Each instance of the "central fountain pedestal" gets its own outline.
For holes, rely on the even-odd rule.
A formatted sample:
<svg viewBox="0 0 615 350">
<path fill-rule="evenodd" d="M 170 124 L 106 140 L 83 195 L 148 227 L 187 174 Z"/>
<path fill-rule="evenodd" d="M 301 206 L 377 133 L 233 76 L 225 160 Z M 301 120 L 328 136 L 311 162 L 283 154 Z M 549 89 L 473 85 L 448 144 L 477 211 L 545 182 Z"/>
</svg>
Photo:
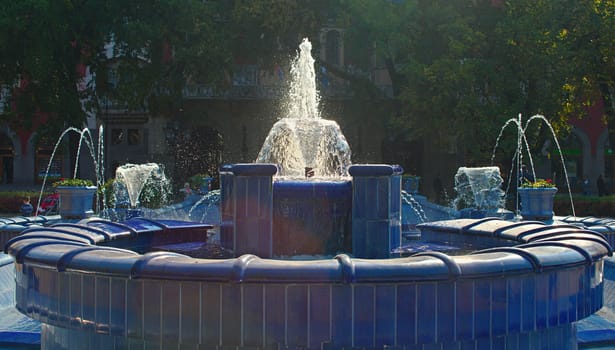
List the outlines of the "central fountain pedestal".
<svg viewBox="0 0 615 350">
<path fill-rule="evenodd" d="M 399 247 L 401 240 L 401 178 L 402 170 L 399 166 L 381 165 L 353 165 L 348 170 L 353 177 L 308 179 L 276 177 L 277 167 L 273 164 L 237 164 L 221 167 L 221 245 L 233 251 L 235 256 L 253 254 L 263 257 L 282 257 L 292 255 L 334 255 L 352 250 L 353 256 L 364 258 L 389 258 L 392 250 Z"/>
</svg>

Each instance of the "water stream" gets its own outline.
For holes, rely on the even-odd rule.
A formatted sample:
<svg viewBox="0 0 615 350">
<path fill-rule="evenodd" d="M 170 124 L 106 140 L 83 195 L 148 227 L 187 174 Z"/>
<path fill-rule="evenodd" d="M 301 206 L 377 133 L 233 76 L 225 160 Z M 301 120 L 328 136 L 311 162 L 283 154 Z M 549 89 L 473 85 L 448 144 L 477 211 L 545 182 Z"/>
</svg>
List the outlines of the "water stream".
<svg viewBox="0 0 615 350">
<path fill-rule="evenodd" d="M 56 152 L 64 138 L 68 133 L 73 132 L 79 134 L 79 142 L 77 151 L 73 178 L 77 177 L 81 149 L 83 144 L 85 143 L 88 149 L 94 164 L 96 180 L 95 186 L 100 187 L 104 182 L 104 170 L 103 161 L 104 157 L 103 134 L 103 127 L 100 125 L 97 147 L 94 147 L 94 142 L 92 134 L 88 128 L 84 128 L 80 130 L 74 127 L 70 127 L 64 130 L 56 141 L 47 166 L 39 194 L 35 215 L 38 215 L 39 208 L 44 190 L 51 166 L 53 162 Z M 99 203 L 98 196 L 98 192 L 96 203 Z M 103 203 L 103 207 L 105 207 L 106 203 Z"/>
<path fill-rule="evenodd" d="M 543 121 L 548 128 L 555 143 L 559 153 L 571 206 L 572 216 L 576 216 L 572 194 L 567 171 L 561 148 L 552 125 L 549 122 L 543 115 L 535 115 L 531 117 L 525 122 L 525 126 L 523 126 L 521 113 L 517 118 L 512 118 L 506 121 L 500 130 L 493 148 L 491 158 L 491 164 L 493 165 L 497 148 L 504 131 L 508 126 L 512 124 L 516 125 L 517 133 L 517 147 L 512 160 L 511 169 L 508 178 L 508 182 L 505 193 L 509 191 L 512 180 L 516 179 L 516 185 L 520 184 L 519 174 L 523 161 L 523 146 L 525 146 L 525 150 L 528 156 L 529 163 L 533 178 L 536 179 L 535 167 L 530 150 L 529 144 L 526 137 L 526 133 L 531 122 L 535 120 Z M 518 193 L 515 202 L 515 212 L 519 212 Z M 517 170 L 515 175 L 513 171 Z"/>
</svg>

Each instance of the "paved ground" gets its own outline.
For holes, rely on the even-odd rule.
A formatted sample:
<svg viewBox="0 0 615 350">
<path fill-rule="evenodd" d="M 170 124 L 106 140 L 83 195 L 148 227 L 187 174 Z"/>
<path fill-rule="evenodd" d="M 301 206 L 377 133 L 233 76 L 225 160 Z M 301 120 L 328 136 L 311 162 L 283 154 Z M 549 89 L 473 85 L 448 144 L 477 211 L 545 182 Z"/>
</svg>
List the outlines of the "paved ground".
<svg viewBox="0 0 615 350">
<path fill-rule="evenodd" d="M 577 323 L 579 347 L 582 349 L 615 349 L 615 256 L 605 260 L 604 279 L 604 307 L 596 313 Z"/>
</svg>

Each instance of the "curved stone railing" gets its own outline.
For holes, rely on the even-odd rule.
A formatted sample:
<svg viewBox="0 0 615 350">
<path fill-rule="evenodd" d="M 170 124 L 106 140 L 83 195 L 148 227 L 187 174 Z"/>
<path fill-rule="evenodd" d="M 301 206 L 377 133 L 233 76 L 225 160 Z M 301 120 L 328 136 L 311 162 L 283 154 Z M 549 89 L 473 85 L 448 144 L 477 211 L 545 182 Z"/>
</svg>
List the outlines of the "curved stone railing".
<svg viewBox="0 0 615 350">
<path fill-rule="evenodd" d="M 376 260 L 354 259 L 342 253 L 333 259 L 306 261 L 283 261 L 244 255 L 236 259 L 206 260 L 168 252 L 137 253 L 119 247 L 149 235 L 174 236 L 175 231 L 203 230 L 203 226 L 181 227 L 170 221 L 163 225 L 151 220 L 136 219 L 122 224 L 94 220 L 78 225 L 62 225 L 28 230 L 8 243 L 4 250 L 16 260 L 17 308 L 23 313 L 44 323 L 41 340 L 47 349 L 80 348 L 85 344 L 97 349 L 140 347 L 176 348 L 185 346 L 218 349 L 359 349 L 408 348 L 429 344 L 447 349 L 460 347 L 485 348 L 539 349 L 546 340 L 556 349 L 576 349 L 574 323 L 602 307 L 602 258 L 613 253 L 602 234 L 572 226 L 548 226 L 534 222 L 518 223 L 491 219 L 479 220 L 464 219 L 420 225 L 424 235 L 443 235 L 458 241 L 491 240 L 491 248 L 467 255 L 451 256 L 433 251 L 405 258 Z"/>
</svg>

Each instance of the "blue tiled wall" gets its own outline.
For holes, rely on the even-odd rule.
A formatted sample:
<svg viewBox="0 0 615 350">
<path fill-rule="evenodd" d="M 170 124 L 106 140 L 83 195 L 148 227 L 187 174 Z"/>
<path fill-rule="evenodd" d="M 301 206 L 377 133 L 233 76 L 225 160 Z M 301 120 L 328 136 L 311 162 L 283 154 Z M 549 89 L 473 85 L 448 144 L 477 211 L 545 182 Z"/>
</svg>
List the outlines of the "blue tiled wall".
<svg viewBox="0 0 615 350">
<path fill-rule="evenodd" d="M 283 179 L 276 179 L 273 184 L 274 198 L 274 208 L 273 247 L 275 256 L 289 256 L 302 254 L 309 255 L 333 255 L 341 251 L 348 251 L 352 248 L 349 246 L 351 226 L 350 222 L 351 214 L 352 190 L 351 182 L 347 180 L 335 179 L 327 180 Z"/>
<path fill-rule="evenodd" d="M 576 349 L 574 322 L 599 310 L 602 306 L 604 256 L 613 253 L 599 236 L 585 237 L 587 233 L 572 236 L 562 231 L 562 240 L 530 243 L 515 247 L 498 247 L 470 255 L 455 257 L 433 252 L 406 258 L 381 260 L 353 259 L 344 254 L 332 259 L 309 261 L 283 261 L 244 256 L 238 259 L 206 260 L 163 252 L 142 255 L 126 250 L 91 245 L 53 232 L 47 237 L 33 230 L 10 242 L 7 249 L 15 259 L 16 305 L 21 312 L 44 323 L 42 334 L 45 349 L 89 348 L 93 349 L 168 348 L 191 349 L 336 349 L 530 349 Z M 479 232 L 480 226 L 517 225 L 503 222 L 460 221 L 462 230 L 449 223 L 454 231 Z M 534 226 L 525 232 L 536 232 Z"/>
<path fill-rule="evenodd" d="M 389 258 L 392 250 L 400 246 L 401 240 L 401 168 L 388 165 L 354 165 L 349 168 L 349 173 L 353 176 L 352 221 L 352 252 L 355 257 L 368 258 Z"/>
<path fill-rule="evenodd" d="M 32 291 L 38 294 L 38 313 L 47 312 L 45 320 L 54 326 L 46 326 L 42 336 L 57 343 L 78 341 L 96 345 L 92 349 L 122 349 L 129 340 L 140 347 L 164 343 L 174 348 L 249 349 L 331 349 L 415 349 L 467 348 L 472 349 L 543 349 L 546 341 L 552 349 L 575 349 L 573 319 L 562 322 L 556 317 L 562 309 L 551 309 L 560 299 L 578 293 L 578 289 L 552 292 L 555 304 L 545 306 L 535 313 L 527 313 L 528 307 L 520 307 L 519 301 L 539 304 L 544 287 L 531 288 L 526 280 L 558 279 L 563 276 L 558 273 L 507 279 L 498 278 L 470 281 L 337 285 L 315 284 L 227 284 L 191 282 L 171 283 L 163 281 L 147 280 L 127 282 L 101 277 L 96 279 L 97 290 L 92 299 L 85 300 L 75 315 L 81 324 L 77 326 L 63 325 L 58 318 L 62 310 L 47 297 L 51 290 Z M 81 284 L 84 294 L 88 287 L 84 276 Z M 115 283 L 117 290 L 110 296 L 108 290 Z"/>
<path fill-rule="evenodd" d="M 221 229 L 221 244 L 226 248 L 234 251 L 235 257 L 249 253 L 264 257 L 273 257 L 272 240 L 273 218 L 273 193 L 272 176 L 277 172 L 277 167 L 272 164 L 237 164 L 221 168 L 221 214 L 222 220 Z"/>
</svg>

